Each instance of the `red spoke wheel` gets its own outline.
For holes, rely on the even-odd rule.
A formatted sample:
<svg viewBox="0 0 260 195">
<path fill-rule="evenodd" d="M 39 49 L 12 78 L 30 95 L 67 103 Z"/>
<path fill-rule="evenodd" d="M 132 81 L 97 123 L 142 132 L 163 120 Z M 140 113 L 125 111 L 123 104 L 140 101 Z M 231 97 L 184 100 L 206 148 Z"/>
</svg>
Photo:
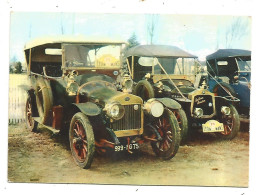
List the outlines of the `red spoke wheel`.
<svg viewBox="0 0 260 195">
<path fill-rule="evenodd" d="M 70 125 L 69 136 L 70 146 L 72 154 L 73 157 L 78 166 L 82 168 L 90 168 L 91 164 L 92 163 L 95 150 L 95 143 L 93 130 L 91 125 L 87 117 L 87 116 L 80 112 L 74 115 L 71 121 Z"/>
<path fill-rule="evenodd" d="M 33 119 L 32 104 L 31 99 L 32 98 L 28 97 L 26 102 L 25 113 L 26 124 L 28 129 L 32 131 L 36 131 L 37 130 L 38 122 Z"/>
<path fill-rule="evenodd" d="M 177 120 L 173 113 L 169 110 L 165 110 L 163 115 L 159 118 L 155 118 L 153 125 L 157 130 L 159 133 L 162 139 L 155 142 L 151 142 L 151 147 L 152 145 L 153 150 L 157 156 L 161 157 L 166 160 L 173 158 L 176 154 L 178 150 L 180 143 L 180 128 Z"/>
<path fill-rule="evenodd" d="M 224 127 L 224 132 L 218 133 L 217 134 L 220 138 L 225 139 L 233 139 L 238 133 L 240 128 L 240 124 L 239 115 L 236 109 L 233 105 L 229 105 L 230 111 L 230 115 L 226 115 L 222 114 L 220 121 L 221 122 L 223 123 Z"/>
<path fill-rule="evenodd" d="M 186 114 L 182 108 L 178 110 L 173 110 L 173 114 L 174 114 L 178 122 L 180 129 L 181 139 L 181 143 L 185 143 L 185 142 L 187 139 L 189 127 L 188 129 L 188 122 Z"/>
</svg>

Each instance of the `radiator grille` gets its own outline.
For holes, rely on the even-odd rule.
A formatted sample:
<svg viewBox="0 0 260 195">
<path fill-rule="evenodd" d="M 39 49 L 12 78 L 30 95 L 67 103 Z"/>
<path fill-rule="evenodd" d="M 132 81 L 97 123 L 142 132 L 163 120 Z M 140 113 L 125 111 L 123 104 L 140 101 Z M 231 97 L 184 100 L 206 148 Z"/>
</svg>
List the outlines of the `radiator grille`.
<svg viewBox="0 0 260 195">
<path fill-rule="evenodd" d="M 197 95 L 196 97 L 195 95 L 194 102 L 194 108 L 192 109 L 197 108 L 202 108 L 203 110 L 203 115 L 209 115 L 213 114 L 214 110 L 213 109 L 213 100 L 211 95 Z"/>
<path fill-rule="evenodd" d="M 122 119 L 115 121 L 112 123 L 111 124 L 111 128 L 115 131 L 119 130 L 123 130 L 140 129 L 141 127 L 141 106 L 140 104 L 137 104 L 133 105 L 124 105 L 125 111 L 124 117 Z M 138 109 L 136 111 L 134 108 L 135 105 L 138 105 Z"/>
</svg>

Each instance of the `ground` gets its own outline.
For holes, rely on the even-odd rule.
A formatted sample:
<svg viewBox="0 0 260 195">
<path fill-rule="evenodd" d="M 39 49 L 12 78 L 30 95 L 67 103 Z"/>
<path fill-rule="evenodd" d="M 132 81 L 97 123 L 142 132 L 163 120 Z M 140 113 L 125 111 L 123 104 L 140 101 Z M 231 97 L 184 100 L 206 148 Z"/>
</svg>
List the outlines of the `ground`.
<svg viewBox="0 0 260 195">
<path fill-rule="evenodd" d="M 142 145 L 140 151 L 133 155 L 128 154 L 108 155 L 96 155 L 90 169 L 86 170 L 80 168 L 75 164 L 70 152 L 68 144 L 64 141 L 63 137 L 44 128 L 40 127 L 37 133 L 30 132 L 23 123 L 19 125 L 9 125 L 8 154 L 8 178 L 9 182 L 48 183 L 73 183 L 118 184 L 151 185 L 188 185 L 211 186 L 235 186 L 244 187 L 248 186 L 249 150 L 249 134 L 248 130 L 242 130 L 237 137 L 230 141 L 226 141 L 220 140 L 211 135 L 200 134 L 196 134 L 187 145 L 180 146 L 179 151 L 173 159 L 166 161 L 157 158 L 151 150 L 150 144 Z"/>
</svg>

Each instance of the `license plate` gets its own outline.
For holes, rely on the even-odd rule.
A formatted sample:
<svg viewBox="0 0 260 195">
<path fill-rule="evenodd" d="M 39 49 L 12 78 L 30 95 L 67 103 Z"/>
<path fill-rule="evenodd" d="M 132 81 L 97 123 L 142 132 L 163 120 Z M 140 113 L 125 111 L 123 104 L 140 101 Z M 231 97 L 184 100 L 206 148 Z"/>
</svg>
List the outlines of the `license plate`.
<svg viewBox="0 0 260 195">
<path fill-rule="evenodd" d="M 223 132 L 224 130 L 224 128 L 223 123 L 221 123 L 215 120 L 210 120 L 208 121 L 204 124 L 202 124 L 203 132 Z"/>
<path fill-rule="evenodd" d="M 115 151 L 116 152 L 123 151 L 127 151 L 129 147 L 129 150 L 135 150 L 139 149 L 139 145 L 136 143 L 130 143 L 132 144 L 127 145 L 129 144 L 123 145 L 117 145 L 114 147 Z"/>
</svg>

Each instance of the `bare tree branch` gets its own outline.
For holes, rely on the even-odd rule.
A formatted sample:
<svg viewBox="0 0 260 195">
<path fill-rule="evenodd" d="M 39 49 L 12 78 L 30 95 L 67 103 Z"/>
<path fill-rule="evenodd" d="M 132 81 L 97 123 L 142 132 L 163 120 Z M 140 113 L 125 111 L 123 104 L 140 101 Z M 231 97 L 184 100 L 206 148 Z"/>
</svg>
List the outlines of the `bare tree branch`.
<svg viewBox="0 0 260 195">
<path fill-rule="evenodd" d="M 226 48 L 232 48 L 233 45 L 235 41 L 238 41 L 243 37 L 248 34 L 248 21 L 246 20 L 244 20 L 240 17 L 239 17 L 235 19 L 234 18 L 230 26 L 226 29 L 225 38 L 226 44 Z"/>
<path fill-rule="evenodd" d="M 158 15 L 154 14 L 152 14 L 148 16 L 149 18 L 149 19 L 147 23 L 147 29 L 148 35 L 150 39 L 150 44 L 153 44 L 153 40 L 155 32 L 155 28 L 158 20 Z"/>
</svg>

